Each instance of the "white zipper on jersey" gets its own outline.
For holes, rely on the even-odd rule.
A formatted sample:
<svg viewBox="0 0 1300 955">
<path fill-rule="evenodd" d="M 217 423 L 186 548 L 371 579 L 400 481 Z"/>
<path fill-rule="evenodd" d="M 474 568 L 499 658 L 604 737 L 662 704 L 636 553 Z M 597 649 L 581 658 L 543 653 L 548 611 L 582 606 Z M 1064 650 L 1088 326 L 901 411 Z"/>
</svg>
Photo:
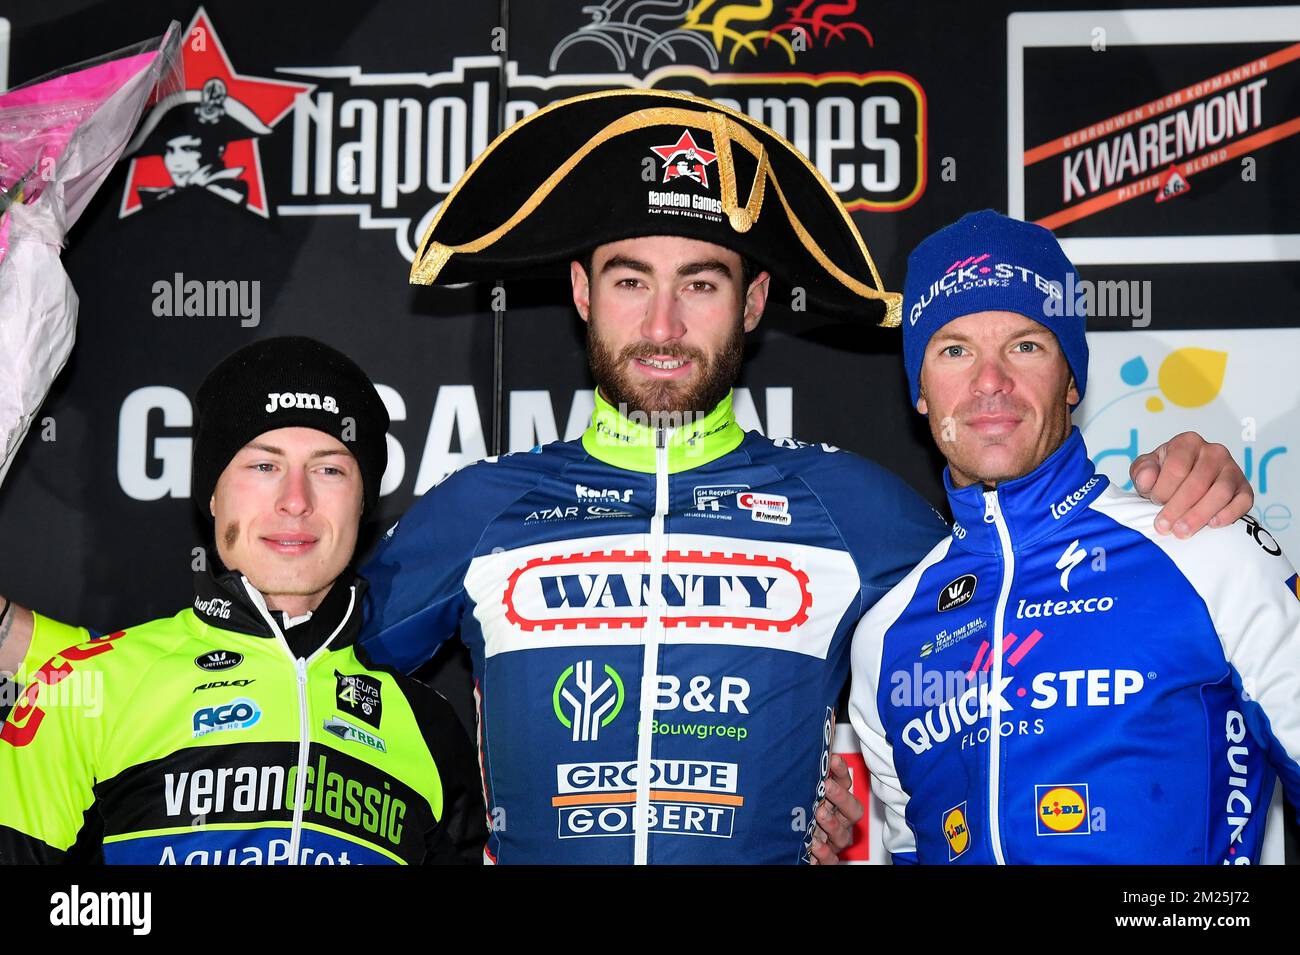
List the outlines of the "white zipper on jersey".
<svg viewBox="0 0 1300 955">
<path fill-rule="evenodd" d="M 326 640 L 306 659 L 297 657 L 289 646 L 281 630 L 270 613 L 263 596 L 244 576 L 240 578 L 253 604 L 259 611 L 283 648 L 295 665 L 297 698 L 299 703 L 299 733 L 297 775 L 295 790 L 294 810 L 288 856 L 291 866 L 299 863 L 306 780 L 309 757 L 310 733 L 310 721 L 307 690 L 307 670 L 309 663 L 325 650 L 350 618 L 355 607 L 356 593 L 355 586 L 350 587 L 349 605 L 339 624 Z"/>
<path fill-rule="evenodd" d="M 295 656 L 296 682 L 299 705 L 299 728 L 300 732 L 297 776 L 296 781 L 294 809 L 289 850 L 289 864 L 298 865 L 302 853 L 300 849 L 310 742 L 310 722 L 307 688 L 307 662 L 303 659 Z M 288 651 L 288 646 L 282 634 L 278 635 Z"/>
<path fill-rule="evenodd" d="M 986 504 L 985 523 L 995 523 L 1001 545 L 1004 564 L 1003 578 L 995 614 L 995 628 L 993 634 L 993 662 L 989 689 L 990 711 L 989 772 L 989 819 L 991 843 L 996 864 L 1006 865 L 1000 830 L 999 777 L 1000 762 L 1001 717 L 995 692 L 1001 685 L 1003 657 L 1002 643 L 1005 632 L 1005 612 L 1009 598 L 1014 570 L 1014 561 L 1009 532 L 1001 512 L 996 490 L 984 492 Z"/>
<path fill-rule="evenodd" d="M 649 792 L 652 762 L 653 718 L 658 689 L 658 654 L 663 635 L 663 609 L 662 580 L 664 569 L 664 522 L 669 504 L 668 481 L 668 447 L 672 429 L 658 429 L 656 433 L 656 486 L 655 509 L 651 521 L 649 605 L 643 635 L 644 648 L 638 735 L 637 784 L 634 822 L 634 863 L 640 865 L 648 863 L 649 812 L 650 808 Z"/>
</svg>

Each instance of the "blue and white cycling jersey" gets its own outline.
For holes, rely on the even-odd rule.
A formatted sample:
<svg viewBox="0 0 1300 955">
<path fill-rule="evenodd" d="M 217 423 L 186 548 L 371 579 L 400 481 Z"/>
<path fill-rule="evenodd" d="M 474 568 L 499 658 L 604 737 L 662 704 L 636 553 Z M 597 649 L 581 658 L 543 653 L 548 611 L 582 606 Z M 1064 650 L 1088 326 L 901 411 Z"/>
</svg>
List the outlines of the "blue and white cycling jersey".
<svg viewBox="0 0 1300 955">
<path fill-rule="evenodd" d="M 1183 540 L 1157 535 L 1152 524 L 1160 506 L 1114 488 L 1095 470 L 1078 430 L 1032 473 L 986 492 L 978 485 L 955 490 L 945 474 L 955 523 L 951 533 L 863 618 L 854 635 L 850 714 L 886 813 L 886 845 L 899 863 L 1248 863 L 1258 861 L 1268 803 L 1278 776 L 1290 801 L 1300 803 L 1300 599 L 1296 574 L 1272 536 L 1251 518 Z"/>
<path fill-rule="evenodd" d="M 457 630 L 471 652 L 478 710 L 478 735 L 491 832 L 487 854 L 498 862 L 636 863 L 795 862 L 805 858 L 815 802 L 829 755 L 838 696 L 847 678 L 849 644 L 856 621 L 948 531 L 941 517 L 895 475 L 849 452 L 741 431 L 727 398 L 706 418 L 657 432 L 621 416 L 598 396 L 593 423 L 582 438 L 475 464 L 455 473 L 413 506 L 363 570 L 371 585 L 363 644 L 376 662 L 414 670 Z"/>
</svg>

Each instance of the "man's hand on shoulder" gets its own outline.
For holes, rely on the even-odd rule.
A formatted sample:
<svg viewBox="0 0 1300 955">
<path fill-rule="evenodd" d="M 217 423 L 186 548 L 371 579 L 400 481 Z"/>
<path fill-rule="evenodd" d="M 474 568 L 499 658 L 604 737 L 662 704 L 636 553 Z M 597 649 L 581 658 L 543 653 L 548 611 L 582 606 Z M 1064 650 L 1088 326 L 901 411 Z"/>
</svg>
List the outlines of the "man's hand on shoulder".
<svg viewBox="0 0 1300 955">
<path fill-rule="evenodd" d="M 1156 517 L 1155 528 L 1161 534 L 1173 533 L 1177 538 L 1186 538 L 1206 527 L 1224 527 L 1246 514 L 1253 504 L 1254 494 L 1244 474 L 1224 445 L 1207 442 L 1196 432 L 1184 432 L 1134 460 L 1129 472 L 1135 491 L 1147 499 L 1165 506 Z"/>
<path fill-rule="evenodd" d="M 841 757 L 833 755 L 825 786 L 826 797 L 816 811 L 816 828 L 812 843 L 810 865 L 834 865 L 839 863 L 839 854 L 853 844 L 853 828 L 863 815 L 865 806 L 850 791 L 851 781 L 847 765 Z"/>
</svg>

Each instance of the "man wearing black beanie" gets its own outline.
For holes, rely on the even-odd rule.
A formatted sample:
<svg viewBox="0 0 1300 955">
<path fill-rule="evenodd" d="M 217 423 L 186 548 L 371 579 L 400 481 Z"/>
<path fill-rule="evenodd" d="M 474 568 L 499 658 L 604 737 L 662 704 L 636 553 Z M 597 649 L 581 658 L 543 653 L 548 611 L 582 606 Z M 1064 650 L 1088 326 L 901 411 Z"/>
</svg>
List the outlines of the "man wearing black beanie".
<svg viewBox="0 0 1300 955">
<path fill-rule="evenodd" d="M 210 373 L 196 395 L 199 421 L 193 446 L 193 500 L 212 519 L 220 563 L 251 576 L 277 610 L 295 617 L 312 612 L 352 560 L 362 513 L 374 511 L 387 458 L 386 437 L 389 419 L 380 397 L 363 371 L 346 356 L 308 337 L 280 337 L 257 343 L 231 354 Z M 295 452 L 300 459 L 301 479 L 292 474 Z"/>
<path fill-rule="evenodd" d="M 250 344 L 218 364 L 199 389 L 193 484 L 196 505 L 213 520 L 220 566 L 196 574 L 194 603 L 175 616 L 101 636 L 30 613 L 30 642 L 16 677 L 26 686 L 0 731 L 0 863 L 80 861 L 83 847 L 109 863 L 170 864 L 479 862 L 486 833 L 475 755 L 451 707 L 430 689 L 388 668 L 374 666 L 357 644 L 367 583 L 351 569 L 361 515 L 375 506 L 386 461 L 387 413 L 371 381 L 348 357 L 312 339 L 285 337 Z"/>
<path fill-rule="evenodd" d="M 214 368 L 199 389 L 197 399 L 199 422 L 193 449 L 193 498 L 199 502 L 210 496 L 222 472 L 244 444 L 264 431 L 286 427 L 303 427 L 321 431 L 342 441 L 356 460 L 363 477 L 365 510 L 372 510 L 378 499 L 380 482 L 387 458 L 385 439 L 390 419 L 375 388 L 363 371 L 345 355 L 311 338 L 292 336 L 268 339 L 237 351 Z"/>
</svg>

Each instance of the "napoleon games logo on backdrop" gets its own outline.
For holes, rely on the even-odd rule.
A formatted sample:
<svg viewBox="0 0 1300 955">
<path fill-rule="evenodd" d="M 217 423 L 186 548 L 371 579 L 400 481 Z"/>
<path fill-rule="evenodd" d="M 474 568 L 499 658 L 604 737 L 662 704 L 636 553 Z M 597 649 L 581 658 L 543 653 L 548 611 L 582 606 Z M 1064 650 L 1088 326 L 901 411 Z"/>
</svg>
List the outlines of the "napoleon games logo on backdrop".
<svg viewBox="0 0 1300 955">
<path fill-rule="evenodd" d="M 1300 379 L 1294 373 L 1294 356 L 1300 353 L 1300 329 L 1229 330 L 1225 331 L 1125 332 L 1089 333 L 1090 365 L 1087 398 L 1073 413 L 1094 462 L 1120 489 L 1132 490 L 1127 469 L 1142 449 L 1154 447 L 1183 431 L 1196 430 L 1209 441 L 1224 444 L 1244 471 L 1256 495 L 1252 516 L 1292 555 L 1300 553 L 1300 536 L 1295 513 L 1300 501 L 1300 465 L 1291 453 L 1300 440 Z"/>
<path fill-rule="evenodd" d="M 165 97 L 151 109 L 125 153 L 132 157 L 119 212 L 121 218 L 162 201 L 196 195 L 225 201 L 269 218 L 269 202 L 258 144 L 259 138 L 269 136 L 292 108 L 296 96 L 311 92 L 313 86 L 237 73 L 204 9 L 200 6 L 191 21 L 181 48 L 185 88 Z"/>
<path fill-rule="evenodd" d="M 911 207 L 925 190 L 927 100 L 918 81 L 894 69 L 854 72 L 875 43 L 853 0 L 838 4 L 803 2 L 784 10 L 771 0 L 741 0 L 719 6 L 687 0 L 650 4 L 609 0 L 594 4 L 548 4 L 548 18 L 579 23 L 551 49 L 549 70 L 540 75 L 525 73 L 514 59 L 506 64 L 508 94 L 503 113 L 506 128 L 557 100 L 609 89 L 661 89 L 694 93 L 753 117 L 789 139 L 820 171 L 850 210 L 892 212 Z M 275 192 L 277 215 L 351 219 L 361 231 L 390 232 L 397 250 L 408 263 L 443 200 L 494 136 L 502 58 L 495 54 L 453 56 L 420 72 L 385 72 L 384 64 L 280 66 L 279 72 L 311 81 L 313 89 L 293 104 L 290 182 Z M 710 170 L 710 142 L 679 150 L 676 130 L 650 145 L 667 149 L 657 177 L 655 206 L 660 210 L 688 208 L 669 205 L 666 194 L 693 188 L 717 190 L 716 167 Z M 797 57 L 817 57 L 834 66 L 819 74 Z M 715 214 L 690 205 L 695 215 Z"/>
<path fill-rule="evenodd" d="M 423 72 L 397 71 L 381 60 L 363 65 L 326 63 L 273 67 L 282 79 L 238 73 L 206 11 L 199 7 L 182 48 L 185 89 L 155 105 L 126 151 L 131 163 L 119 213 L 123 218 L 157 202 L 193 195 L 229 202 L 260 215 L 337 218 L 362 231 L 390 232 L 396 251 L 408 262 L 446 195 L 494 137 L 502 62 L 498 52 L 450 57 Z M 819 170 L 850 211 L 896 212 L 914 205 L 926 187 L 927 103 L 921 84 L 907 74 L 889 68 L 856 73 L 864 53 L 877 54 L 877 43 L 853 0 L 846 3 L 804 2 L 780 10 L 773 0 L 740 0 L 719 6 L 683 1 L 653 5 L 608 0 L 593 6 L 577 1 L 568 8 L 575 19 L 592 18 L 563 37 L 551 51 L 552 69 L 543 75 L 524 74 L 515 60 L 506 64 L 508 95 L 503 114 L 506 127 L 560 99 L 607 89 L 660 89 L 692 92 L 750 116 L 785 137 Z M 660 190 L 684 187 L 686 178 L 716 191 L 716 177 L 703 142 L 680 152 L 667 140 Z M 275 134 L 291 142 L 291 161 L 264 170 L 258 143 Z M 818 58 L 828 69 L 819 73 L 807 69 Z"/>
</svg>

